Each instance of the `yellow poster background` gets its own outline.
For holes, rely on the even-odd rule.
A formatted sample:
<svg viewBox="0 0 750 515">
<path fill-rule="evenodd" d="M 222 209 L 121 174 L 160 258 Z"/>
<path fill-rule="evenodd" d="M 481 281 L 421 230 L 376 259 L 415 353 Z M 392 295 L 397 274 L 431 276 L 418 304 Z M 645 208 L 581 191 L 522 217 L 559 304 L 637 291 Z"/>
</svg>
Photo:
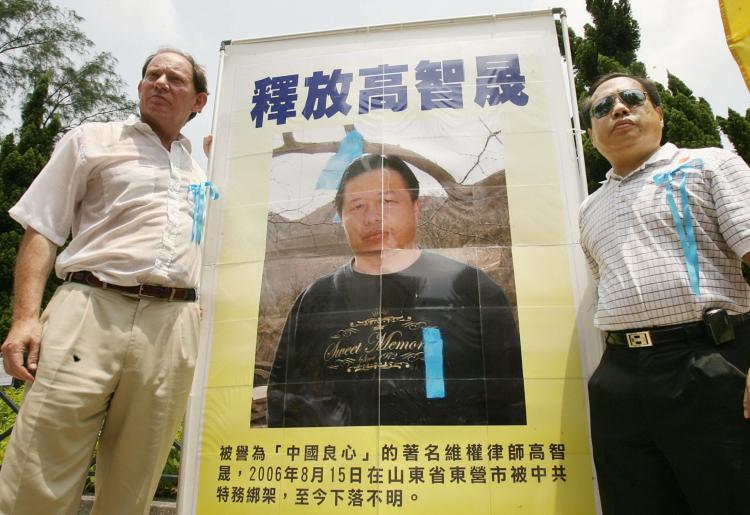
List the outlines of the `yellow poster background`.
<svg viewBox="0 0 750 515">
<path fill-rule="evenodd" d="M 568 104 L 552 15 L 544 14 L 486 17 L 232 43 L 226 47 L 217 107 L 212 178 L 223 195 L 209 211 L 202 290 L 205 311 L 201 357 L 190 413 L 201 422 L 194 442 L 187 441 L 182 464 L 196 463 L 196 471 L 181 488 L 195 487 L 190 504 L 195 513 L 421 513 L 450 514 L 469 509 L 473 513 L 584 514 L 596 512 L 577 316 L 581 310 L 575 257 L 577 190 L 576 165 Z M 460 117 L 496 120 L 501 130 L 512 247 L 512 262 L 523 363 L 527 422 L 526 426 L 412 426 L 289 428 L 250 428 L 260 296 L 263 276 L 273 150 L 281 144 L 283 133 L 292 132 L 301 140 L 307 132 L 358 123 L 380 132 L 382 142 L 397 142 L 399 126 L 439 117 L 447 128 L 462 124 Z M 466 64 L 486 54 L 518 54 L 529 102 L 522 107 L 509 103 L 481 107 L 472 102 L 476 76 L 467 71 L 463 110 L 420 111 L 412 73 L 403 74 L 410 96 L 406 112 L 376 111 L 358 115 L 356 95 L 363 86 L 356 69 L 383 63 L 416 65 L 419 60 L 463 59 Z M 255 81 L 265 77 L 299 73 L 300 80 L 315 71 L 342 68 L 355 72 L 349 99 L 354 107 L 348 114 L 310 121 L 298 115 L 281 126 L 268 120 L 258 129 L 249 116 Z M 298 112 L 303 104 L 304 89 L 300 82 Z"/>
</svg>

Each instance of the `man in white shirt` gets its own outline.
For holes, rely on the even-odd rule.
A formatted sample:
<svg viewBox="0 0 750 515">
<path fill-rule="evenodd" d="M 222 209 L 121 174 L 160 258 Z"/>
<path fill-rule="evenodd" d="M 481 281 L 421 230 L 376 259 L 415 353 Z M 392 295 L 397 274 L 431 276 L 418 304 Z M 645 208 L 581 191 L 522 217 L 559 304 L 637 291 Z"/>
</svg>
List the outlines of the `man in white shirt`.
<svg viewBox="0 0 750 515">
<path fill-rule="evenodd" d="M 595 82 L 583 104 L 582 119 L 594 145 L 612 166 L 603 185 L 580 206 L 581 244 L 598 285 L 595 325 L 606 332 L 606 349 L 601 363 L 589 381 L 592 441 L 604 514 L 750 514 L 745 492 L 750 482 L 750 290 L 742 276 L 741 261 L 750 262 L 750 169 L 739 156 L 719 148 L 681 149 L 669 143 L 662 145 L 663 113 L 655 85 L 647 79 L 612 73 Z"/>
<path fill-rule="evenodd" d="M 203 217 L 198 200 L 210 186 L 203 171 L 191 158 L 189 141 L 179 133 L 184 124 L 202 110 L 208 100 L 205 73 L 190 55 L 175 49 L 161 49 L 146 59 L 139 84 L 140 117 L 121 122 L 84 124 L 64 135 L 44 169 L 9 214 L 26 228 L 16 263 L 13 323 L 2 349 L 6 372 L 29 384 L 0 473 L 0 514 L 76 514 L 86 473 L 97 438 L 96 499 L 92 514 L 147 513 L 189 393 L 197 348 L 200 314 L 196 299 L 200 265 L 200 241 Z M 40 317 L 40 304 L 44 285 L 54 262 L 57 275 L 65 281 Z M 55 253 L 72 233 L 72 240 L 56 260 Z"/>
</svg>

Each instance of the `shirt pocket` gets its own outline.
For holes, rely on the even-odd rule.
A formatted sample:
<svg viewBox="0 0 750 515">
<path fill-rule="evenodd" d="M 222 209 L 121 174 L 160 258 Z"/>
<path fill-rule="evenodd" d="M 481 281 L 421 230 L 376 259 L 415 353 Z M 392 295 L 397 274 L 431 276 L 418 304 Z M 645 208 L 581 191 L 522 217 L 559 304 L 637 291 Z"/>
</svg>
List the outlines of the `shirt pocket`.
<svg viewBox="0 0 750 515">
<path fill-rule="evenodd" d="M 100 174 L 103 196 L 107 206 L 110 210 L 130 209 L 152 204 L 157 191 L 165 189 L 168 181 L 168 172 L 158 167 L 142 166 L 133 167 L 129 166 L 116 166 L 101 170 Z"/>
</svg>

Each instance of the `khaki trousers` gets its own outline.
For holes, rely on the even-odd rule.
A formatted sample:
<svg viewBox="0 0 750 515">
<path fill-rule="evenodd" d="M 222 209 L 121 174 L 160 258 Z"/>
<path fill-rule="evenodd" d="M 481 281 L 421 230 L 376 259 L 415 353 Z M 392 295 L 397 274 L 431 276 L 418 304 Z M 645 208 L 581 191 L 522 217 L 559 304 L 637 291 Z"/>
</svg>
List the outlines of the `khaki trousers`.
<svg viewBox="0 0 750 515">
<path fill-rule="evenodd" d="M 183 415 L 192 380 L 198 341 L 200 317 L 198 303 L 142 299 L 78 284 L 66 283 L 57 290 L 42 317 L 44 328 L 39 365 L 35 380 L 27 391 L 0 472 L 0 515 L 53 515 L 76 514 L 93 449 L 99 436 L 96 472 L 96 499 L 92 513 L 103 515 L 147 514 L 178 425 Z"/>
</svg>

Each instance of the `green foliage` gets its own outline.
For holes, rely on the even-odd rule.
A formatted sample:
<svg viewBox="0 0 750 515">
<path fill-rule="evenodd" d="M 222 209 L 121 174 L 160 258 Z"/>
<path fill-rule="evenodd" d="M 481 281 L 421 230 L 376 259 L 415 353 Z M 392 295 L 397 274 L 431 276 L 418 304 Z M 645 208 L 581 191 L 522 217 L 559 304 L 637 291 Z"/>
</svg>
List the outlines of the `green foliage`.
<svg viewBox="0 0 750 515">
<path fill-rule="evenodd" d="M 78 27 L 82 19 L 74 11 L 55 6 L 48 0 L 0 0 L 0 119 L 7 118 L 4 109 L 17 93 L 31 90 L 43 76 L 47 76 L 49 83 L 48 96 L 45 101 L 47 122 L 57 115 L 65 129 L 77 125 L 87 120 L 111 119 L 113 114 L 133 112 L 135 106 L 122 92 L 124 83 L 114 71 L 116 60 L 110 53 L 91 54 L 93 44 Z"/>
<path fill-rule="evenodd" d="M 596 149 L 588 136 L 585 133 L 582 137 L 584 152 L 584 160 L 586 164 L 587 176 L 587 184 L 589 193 L 595 191 L 605 179 L 606 174 L 611 167 L 609 163 Z"/>
<path fill-rule="evenodd" d="M 163 470 L 162 474 L 175 476 L 179 475 L 181 454 L 181 451 L 173 445 L 171 449 Z M 177 483 L 168 480 L 162 479 L 157 488 L 155 496 L 161 498 L 175 498 L 177 494 Z M 183 425 L 182 422 L 175 437 L 175 441 L 182 445 L 183 439 Z"/>
<path fill-rule="evenodd" d="M 750 163 L 750 109 L 747 109 L 744 117 L 730 108 L 728 112 L 727 118 L 717 117 L 717 121 L 722 131 L 730 141 L 734 147 L 736 152 L 746 163 Z M 750 267 L 743 262 L 743 274 L 746 280 L 750 285 Z"/>
<path fill-rule="evenodd" d="M 108 53 L 99 53 L 78 67 L 74 66 L 63 66 L 58 71 L 46 102 L 46 115 L 48 120 L 55 116 L 59 117 L 63 124 L 62 130 L 66 130 L 88 121 L 104 121 L 122 117 L 135 111 L 135 104 L 122 93 L 124 83 L 114 70 L 116 65 L 116 59 Z"/>
<path fill-rule="evenodd" d="M 571 47 L 571 55 L 575 55 L 577 47 L 581 40 L 569 26 L 568 29 L 568 35 L 569 43 Z M 559 20 L 555 20 L 559 51 L 561 57 L 565 57 L 564 44 L 562 37 L 562 24 Z"/>
<path fill-rule="evenodd" d="M 13 272 L 17 249 L 23 233 L 22 227 L 9 217 L 8 211 L 18 200 L 48 160 L 61 125 L 58 117 L 48 118 L 45 105 L 49 83 L 47 76 L 42 76 L 23 107 L 23 117 L 18 140 L 12 135 L 6 136 L 0 145 L 0 341 L 4 341 L 10 326 L 11 316 L 11 294 L 13 283 Z M 60 281 L 53 276 L 49 279 L 45 289 L 43 303 L 47 301 Z"/>
<path fill-rule="evenodd" d="M 576 86 L 579 91 L 585 91 L 599 76 L 612 71 L 626 71 L 636 73 L 630 67 L 636 64 L 640 70 L 644 66 L 636 61 L 636 53 L 640 45 L 640 31 L 637 21 L 632 18 L 629 0 L 586 0 L 587 11 L 591 14 L 593 24 L 584 24 L 584 35 L 583 39 L 577 38 L 573 55 L 576 72 Z"/>
<path fill-rule="evenodd" d="M 743 158 L 745 162 L 750 163 L 750 109 L 747 109 L 744 117 L 730 108 L 728 112 L 727 118 L 717 117 L 718 123 L 722 131 L 731 142 L 739 156 Z"/>
<path fill-rule="evenodd" d="M 75 12 L 54 6 L 47 0 L 0 0 L 0 109 L 15 92 L 29 88 L 44 72 L 58 65 L 70 62 L 67 54 L 80 54 L 93 44 L 79 29 L 78 25 L 82 20 Z"/>
<path fill-rule="evenodd" d="M 21 239 L 21 230 L 14 230 L 6 232 L 0 232 L 0 337 L 3 341 L 10 327 L 12 314 L 11 309 L 12 299 L 11 286 L 13 283 L 13 273 L 18 245 Z M 5 218 L 6 216 L 4 211 L 0 216 L 0 218 Z"/>
<path fill-rule="evenodd" d="M 579 92 L 585 92 L 588 88 L 600 74 L 598 71 L 598 52 L 594 42 L 588 39 L 583 39 L 577 48 L 574 58 L 574 63 L 576 72 L 576 76 L 575 80 L 576 88 Z"/>
<path fill-rule="evenodd" d="M 665 118 L 665 140 L 669 141 L 680 147 L 687 148 L 720 147 L 721 141 L 717 123 L 710 106 L 704 98 L 695 99 L 693 92 L 678 78 L 668 72 L 668 84 L 667 89 L 661 88 L 660 92 Z"/>
<path fill-rule="evenodd" d="M 179 475 L 180 457 L 181 451 L 173 446 L 170 451 L 167 461 L 164 468 L 164 474 L 173 475 Z M 183 441 L 183 424 L 181 423 L 176 434 L 175 439 L 180 445 Z"/>
<path fill-rule="evenodd" d="M 674 95 L 682 95 L 686 97 L 693 98 L 693 92 L 677 77 L 668 72 L 668 82 L 667 86 L 670 92 Z"/>
<path fill-rule="evenodd" d="M 620 63 L 627 65 L 635 61 L 636 53 L 640 45 L 640 31 L 638 23 L 632 16 L 629 0 L 619 0 L 615 2 L 611 0 L 586 0 L 587 11 L 591 14 L 596 30 L 589 31 L 587 35 L 595 44 L 599 54 L 608 56 Z"/>
<path fill-rule="evenodd" d="M 14 425 L 16 417 L 15 413 L 6 402 L 0 399 L 0 433 L 2 433 L 9 429 Z M 18 387 L 4 387 L 3 389 L 6 395 L 18 406 L 23 398 L 24 389 L 23 385 Z M 0 442 L 0 464 L 4 458 L 5 453 L 9 439 L 7 438 Z"/>
</svg>

